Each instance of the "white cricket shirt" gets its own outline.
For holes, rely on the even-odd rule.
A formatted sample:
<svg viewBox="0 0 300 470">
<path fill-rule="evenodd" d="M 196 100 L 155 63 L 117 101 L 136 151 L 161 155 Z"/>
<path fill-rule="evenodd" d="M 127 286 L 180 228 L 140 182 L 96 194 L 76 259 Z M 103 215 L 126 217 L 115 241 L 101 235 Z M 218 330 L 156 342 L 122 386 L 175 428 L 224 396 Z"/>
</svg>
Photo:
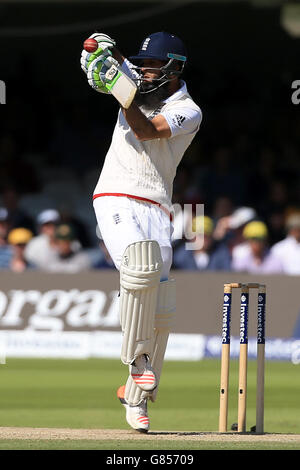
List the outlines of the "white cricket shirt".
<svg viewBox="0 0 300 470">
<path fill-rule="evenodd" d="M 155 139 L 146 141 L 140 141 L 136 139 L 121 110 L 119 112 L 111 143 L 97 184 L 94 193 L 94 198 L 107 195 L 127 196 L 165 206 L 170 208 L 172 203 L 173 181 L 175 177 L 177 168 L 185 152 L 199 129 L 202 118 L 202 114 L 199 107 L 192 99 L 187 90 L 185 82 L 181 81 L 181 88 L 164 102 L 159 108 L 145 111 L 141 106 L 141 111 L 150 119 L 159 114 L 163 114 L 169 125 L 172 133 L 170 138 Z"/>
</svg>

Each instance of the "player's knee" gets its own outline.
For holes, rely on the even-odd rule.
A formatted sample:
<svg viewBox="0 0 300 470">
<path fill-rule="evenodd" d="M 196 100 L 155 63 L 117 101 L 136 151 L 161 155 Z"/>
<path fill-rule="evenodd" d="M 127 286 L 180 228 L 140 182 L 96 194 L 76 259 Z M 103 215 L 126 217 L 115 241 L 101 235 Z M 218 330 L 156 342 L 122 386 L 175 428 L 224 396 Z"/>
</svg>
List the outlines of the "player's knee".
<svg viewBox="0 0 300 470">
<path fill-rule="evenodd" d="M 172 263 L 172 248 L 171 246 L 163 245 L 159 244 L 162 261 L 162 267 L 160 280 L 163 281 L 168 279 Z M 123 259 L 128 248 L 127 246 L 124 252 L 125 253 L 120 253 L 116 256 L 114 257 L 114 261 L 116 268 L 120 271 L 121 266 L 123 261 Z M 134 246 L 134 243 L 132 243 L 131 246 Z M 140 240 L 139 242 L 136 243 L 140 243 Z"/>
</svg>

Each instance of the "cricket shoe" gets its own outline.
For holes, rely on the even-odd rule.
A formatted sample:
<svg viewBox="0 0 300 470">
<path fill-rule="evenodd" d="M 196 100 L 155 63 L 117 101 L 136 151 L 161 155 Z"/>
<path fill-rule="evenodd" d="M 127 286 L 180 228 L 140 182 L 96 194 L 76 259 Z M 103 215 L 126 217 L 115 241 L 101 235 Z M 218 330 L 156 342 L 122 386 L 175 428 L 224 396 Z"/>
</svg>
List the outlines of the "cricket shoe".
<svg viewBox="0 0 300 470">
<path fill-rule="evenodd" d="M 147 399 L 142 400 L 142 402 L 137 406 L 130 406 L 127 402 L 124 397 L 125 389 L 125 385 L 118 388 L 117 395 L 120 401 L 126 410 L 126 419 L 128 424 L 134 429 L 138 431 L 143 433 L 147 433 L 150 427 L 150 423 L 147 410 Z"/>
<path fill-rule="evenodd" d="M 138 387 L 144 391 L 149 392 L 153 391 L 157 385 L 156 377 L 150 363 L 149 358 L 145 353 L 135 359 L 129 367 L 129 371 L 132 378 Z"/>
</svg>

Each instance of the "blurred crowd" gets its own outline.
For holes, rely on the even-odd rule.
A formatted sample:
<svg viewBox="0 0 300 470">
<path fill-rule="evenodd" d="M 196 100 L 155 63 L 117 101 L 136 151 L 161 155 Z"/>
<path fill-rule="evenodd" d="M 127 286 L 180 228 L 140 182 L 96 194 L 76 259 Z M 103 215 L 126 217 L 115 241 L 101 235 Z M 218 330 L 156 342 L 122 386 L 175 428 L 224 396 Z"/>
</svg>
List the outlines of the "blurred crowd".
<svg viewBox="0 0 300 470">
<path fill-rule="evenodd" d="M 283 239 L 271 245 L 270 240 L 270 231 L 266 223 L 258 217 L 256 211 L 250 207 L 239 207 L 230 214 L 222 216 L 216 220 L 206 215 L 197 216 L 192 219 L 192 231 L 186 233 L 191 234 L 187 238 L 177 241 L 174 248 L 173 269 L 185 269 L 197 271 L 232 271 L 256 274 L 279 274 L 300 275 L 300 212 L 292 212 L 287 216 L 284 227 L 285 233 Z"/>
<path fill-rule="evenodd" d="M 22 211 L 18 210 L 18 218 L 21 223 L 13 222 L 14 216 L 3 206 L 0 210 L 0 269 L 6 269 L 18 272 L 35 269 L 50 272 L 57 272 L 74 273 L 95 268 L 112 268 L 113 264 L 100 240 L 98 248 L 84 248 L 85 237 L 81 238 L 75 222 L 64 221 L 57 209 L 47 209 L 41 212 L 35 222 Z"/>
<path fill-rule="evenodd" d="M 233 209 L 231 202 L 225 198 L 218 201 L 218 205 L 214 214 L 193 216 L 191 211 L 186 213 L 191 215 L 185 218 L 185 211 L 179 211 L 174 218 L 173 249 L 174 247 L 173 269 L 200 271 L 234 271 L 257 274 L 280 274 L 300 275 L 300 210 L 290 209 L 279 225 L 269 226 L 259 216 L 254 208 L 244 206 Z M 48 272 L 57 272 L 74 273 L 92 269 L 113 269 L 114 265 L 100 237 L 95 246 L 90 246 L 87 241 L 88 237 L 81 223 L 75 218 L 66 218 L 55 208 L 46 209 L 39 213 L 35 221 L 17 206 L 13 208 L 0 207 L 0 269 L 5 269 L 20 273 L 26 270 L 40 270 Z"/>
</svg>

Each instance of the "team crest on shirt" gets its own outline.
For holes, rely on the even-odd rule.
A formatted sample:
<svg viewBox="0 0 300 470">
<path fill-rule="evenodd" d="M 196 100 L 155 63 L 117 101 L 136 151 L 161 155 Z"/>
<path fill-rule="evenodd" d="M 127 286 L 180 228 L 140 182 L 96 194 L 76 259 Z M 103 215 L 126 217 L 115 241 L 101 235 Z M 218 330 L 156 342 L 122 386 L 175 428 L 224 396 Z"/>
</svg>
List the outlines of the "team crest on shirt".
<svg viewBox="0 0 300 470">
<path fill-rule="evenodd" d="M 120 215 L 117 213 L 113 215 L 113 217 L 115 224 L 119 224 L 121 221 Z"/>
</svg>

